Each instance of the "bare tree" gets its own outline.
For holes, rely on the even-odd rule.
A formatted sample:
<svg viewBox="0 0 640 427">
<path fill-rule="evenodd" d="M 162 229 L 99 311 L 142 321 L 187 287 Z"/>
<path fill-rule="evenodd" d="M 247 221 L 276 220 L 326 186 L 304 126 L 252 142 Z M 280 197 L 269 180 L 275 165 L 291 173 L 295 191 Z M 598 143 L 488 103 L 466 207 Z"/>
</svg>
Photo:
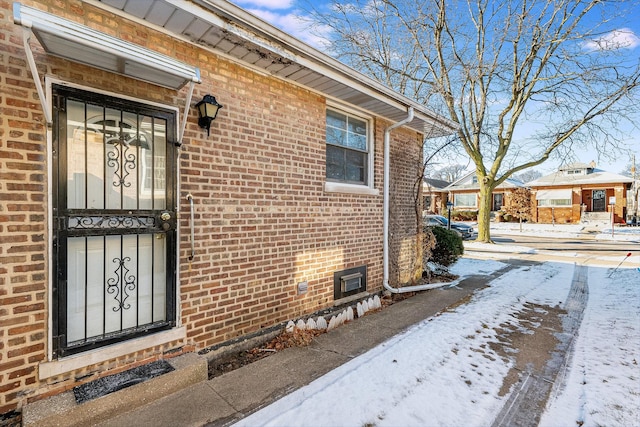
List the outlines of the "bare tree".
<svg viewBox="0 0 640 427">
<path fill-rule="evenodd" d="M 512 175 L 541 164 L 551 157 L 569 158 L 573 152 L 594 145 L 604 157 L 607 152 L 622 152 L 620 124 L 631 120 L 638 98 L 639 72 L 638 55 L 629 55 L 629 50 L 637 45 L 638 37 L 623 28 L 622 19 L 637 16 L 640 5 L 637 1 L 613 0 L 430 0 L 419 2 L 412 0 L 354 0 L 347 3 L 331 0 L 329 8 L 310 10 L 315 23 L 331 31 L 332 53 L 347 63 L 389 86 L 429 106 L 459 124 L 457 139 L 473 163 L 480 187 L 480 201 L 478 219 L 478 241 L 490 242 L 489 222 L 493 190 Z"/>
<path fill-rule="evenodd" d="M 634 179 L 637 178 L 640 172 L 640 163 L 629 162 L 620 173 L 622 175 L 634 178 Z"/>
<path fill-rule="evenodd" d="M 430 176 L 432 178 L 439 179 L 451 183 L 462 177 L 463 175 L 467 173 L 467 165 L 454 164 L 447 166 L 443 167 L 432 172 Z"/>
</svg>

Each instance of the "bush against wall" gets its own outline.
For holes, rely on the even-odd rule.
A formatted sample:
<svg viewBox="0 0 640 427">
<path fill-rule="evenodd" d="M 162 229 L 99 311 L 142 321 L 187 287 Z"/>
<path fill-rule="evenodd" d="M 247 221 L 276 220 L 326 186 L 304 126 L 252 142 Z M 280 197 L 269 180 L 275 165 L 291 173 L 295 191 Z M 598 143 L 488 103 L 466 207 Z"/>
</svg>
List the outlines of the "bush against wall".
<svg viewBox="0 0 640 427">
<path fill-rule="evenodd" d="M 435 248 L 433 249 L 430 261 L 446 266 L 453 264 L 464 252 L 462 238 L 459 234 L 452 230 L 449 230 L 443 227 L 427 227 L 433 234 L 435 236 L 436 242 Z"/>
<path fill-rule="evenodd" d="M 457 221 L 476 221 L 478 212 L 477 210 L 455 210 L 451 212 L 452 220 Z"/>
</svg>

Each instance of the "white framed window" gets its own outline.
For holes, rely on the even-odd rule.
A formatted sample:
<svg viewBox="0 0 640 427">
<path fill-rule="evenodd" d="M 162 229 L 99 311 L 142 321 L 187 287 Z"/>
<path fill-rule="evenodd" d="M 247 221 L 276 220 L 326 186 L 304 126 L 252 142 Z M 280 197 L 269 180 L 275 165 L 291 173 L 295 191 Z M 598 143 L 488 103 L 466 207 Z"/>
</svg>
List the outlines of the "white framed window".
<svg viewBox="0 0 640 427">
<path fill-rule="evenodd" d="M 340 109 L 328 107 L 326 111 L 326 149 L 325 190 L 329 191 L 368 194 L 378 194 L 373 188 L 373 143 L 371 119 Z"/>
<path fill-rule="evenodd" d="M 571 199 L 542 199 L 538 200 L 538 206 L 541 207 L 546 207 L 567 206 L 571 206 Z"/>
<path fill-rule="evenodd" d="M 454 194 L 454 207 L 477 207 L 477 198 L 475 193 L 464 193 L 460 194 Z"/>
<path fill-rule="evenodd" d="M 539 207 L 547 207 L 572 206 L 572 189 L 551 189 L 549 190 L 538 190 L 536 194 L 536 199 Z"/>
</svg>

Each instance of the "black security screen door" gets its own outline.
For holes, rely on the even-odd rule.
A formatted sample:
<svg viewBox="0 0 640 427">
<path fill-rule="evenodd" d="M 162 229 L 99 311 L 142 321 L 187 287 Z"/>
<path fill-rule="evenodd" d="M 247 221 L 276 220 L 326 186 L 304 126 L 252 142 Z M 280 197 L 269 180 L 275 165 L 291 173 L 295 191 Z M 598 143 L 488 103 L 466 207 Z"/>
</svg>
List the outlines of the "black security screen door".
<svg viewBox="0 0 640 427">
<path fill-rule="evenodd" d="M 606 212 L 606 190 L 593 190 L 592 195 L 592 212 Z"/>
<path fill-rule="evenodd" d="M 175 113 L 137 103 L 60 86 L 54 86 L 53 167 L 54 281 L 53 318 L 54 354 L 60 357 L 175 326 L 176 235 L 175 130 Z"/>
</svg>

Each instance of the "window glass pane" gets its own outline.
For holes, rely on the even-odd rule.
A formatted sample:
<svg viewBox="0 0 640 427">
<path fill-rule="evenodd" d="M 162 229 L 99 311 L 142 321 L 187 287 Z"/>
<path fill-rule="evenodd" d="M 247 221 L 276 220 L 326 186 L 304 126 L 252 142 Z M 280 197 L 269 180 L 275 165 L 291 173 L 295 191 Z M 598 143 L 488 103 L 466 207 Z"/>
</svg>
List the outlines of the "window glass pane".
<svg viewBox="0 0 640 427">
<path fill-rule="evenodd" d="M 67 145 L 67 180 L 68 184 L 67 195 L 67 206 L 70 208 L 85 208 L 86 184 L 86 173 L 87 168 L 86 161 L 86 145 L 85 116 L 84 103 L 70 100 L 67 103 L 67 134 L 68 138 Z"/>
<path fill-rule="evenodd" d="M 540 199 L 542 200 L 538 200 L 538 206 L 570 206 L 571 204 L 571 199 Z"/>
<path fill-rule="evenodd" d="M 368 150 L 368 122 L 339 112 L 327 110 L 326 115 L 327 126 L 326 131 L 327 152 L 326 163 L 326 178 L 334 181 L 342 181 L 350 183 L 366 184 L 367 180 L 369 155 Z"/>
<path fill-rule="evenodd" d="M 154 182 L 153 189 L 154 209 L 166 209 L 166 175 L 165 171 L 166 167 L 167 133 L 167 124 L 166 120 L 154 118 L 153 145 L 154 145 L 153 154 L 153 178 Z"/>
<path fill-rule="evenodd" d="M 348 140 L 346 146 L 350 148 L 360 149 L 358 150 L 366 151 L 367 147 L 367 142 L 366 135 L 359 135 L 351 133 L 349 133 L 348 136 Z"/>
<path fill-rule="evenodd" d="M 348 130 L 350 133 L 354 133 L 359 135 L 366 136 L 366 122 L 352 117 L 349 117 L 348 122 Z"/>
<path fill-rule="evenodd" d="M 353 182 L 364 183 L 365 179 L 365 170 L 364 166 L 365 164 L 366 158 L 364 153 L 356 152 L 347 150 L 346 155 L 346 180 Z"/>
<path fill-rule="evenodd" d="M 120 137 L 122 141 L 120 145 L 121 156 L 122 160 L 120 176 L 121 180 L 122 204 L 122 209 L 136 209 L 138 205 L 138 171 L 141 166 L 140 158 L 141 150 L 138 138 L 138 119 L 136 113 L 122 112 L 121 133 Z"/>
<path fill-rule="evenodd" d="M 326 115 L 327 127 L 332 127 L 344 130 L 348 129 L 347 128 L 346 123 L 347 119 L 346 115 L 339 113 L 334 111 L 328 110 Z"/>
<path fill-rule="evenodd" d="M 363 120 L 330 111 L 327 111 L 327 143 L 365 151 L 367 150 L 367 122 Z"/>
<path fill-rule="evenodd" d="M 346 131 L 334 128 L 327 127 L 326 134 L 327 142 L 328 144 L 339 145 L 343 146 L 347 145 L 347 135 Z"/>
<path fill-rule="evenodd" d="M 454 206 L 475 207 L 476 207 L 476 195 L 474 194 L 455 194 L 454 197 Z"/>
<path fill-rule="evenodd" d="M 96 131 L 92 123 L 95 120 L 102 121 L 104 116 L 104 109 L 102 106 L 87 104 L 86 106 L 87 110 L 86 114 L 87 120 L 87 149 L 89 154 L 87 159 L 88 163 L 88 176 L 87 180 L 88 190 L 88 200 L 87 207 L 91 209 L 97 209 L 104 208 L 105 204 L 105 186 L 104 182 L 105 166 L 105 152 L 104 135 L 100 126 L 100 132 Z"/>
<path fill-rule="evenodd" d="M 326 153 L 327 158 L 326 175 L 328 179 L 338 180 L 342 180 L 345 178 L 344 171 L 344 166 L 345 162 L 344 155 L 344 150 L 338 147 L 327 145 L 327 149 Z"/>
</svg>

